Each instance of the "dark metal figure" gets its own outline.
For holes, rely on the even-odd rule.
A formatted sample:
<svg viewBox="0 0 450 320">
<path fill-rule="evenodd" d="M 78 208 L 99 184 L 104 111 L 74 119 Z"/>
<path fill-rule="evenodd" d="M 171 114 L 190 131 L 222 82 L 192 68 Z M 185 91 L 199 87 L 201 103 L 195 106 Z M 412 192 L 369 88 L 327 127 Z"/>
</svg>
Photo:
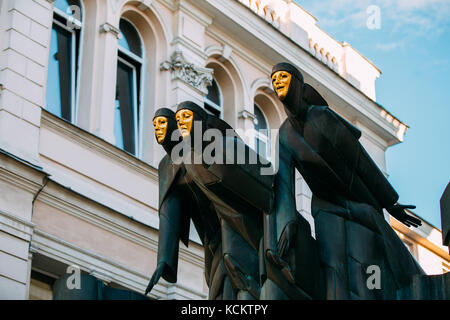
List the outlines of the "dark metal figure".
<svg viewBox="0 0 450 320">
<path fill-rule="evenodd" d="M 450 183 L 448 183 L 441 197 L 440 201 L 441 217 L 441 221 L 442 235 L 443 245 L 448 246 L 449 246 L 449 254 L 450 252 Z"/>
<path fill-rule="evenodd" d="M 281 127 L 279 133 L 280 157 L 297 168 L 313 192 L 312 213 L 315 220 L 316 238 L 326 284 L 326 299 L 395 299 L 397 290 L 408 285 L 414 275 L 425 274 L 390 226 L 384 221 L 382 209 L 386 208 L 389 213 L 408 226 L 417 226 L 421 224 L 419 220 L 407 214 L 404 209 L 415 207 L 397 204 L 398 195 L 358 141 L 361 135 L 360 131 L 329 108 L 326 102 L 311 86 L 304 84 L 302 75 L 295 67 L 287 63 L 280 63 L 273 68 L 272 79 L 275 91 L 285 107 L 288 118 Z M 375 266 L 375 270 L 380 270 L 381 288 L 368 286 L 370 266 Z M 286 247 L 294 246 L 294 235 L 289 235 L 285 238 L 281 237 L 278 247 L 278 255 L 282 257 Z M 287 218 L 277 217 L 277 234 L 280 235 L 279 220 Z M 287 225 L 282 221 L 281 226 Z"/>
<path fill-rule="evenodd" d="M 263 239 L 263 213 L 269 211 L 273 202 L 272 188 L 273 182 L 273 176 L 261 176 L 260 169 L 264 166 L 257 161 L 253 164 L 249 162 L 249 158 L 258 159 L 257 154 L 243 142 L 226 122 L 206 113 L 202 108 L 191 102 L 184 102 L 178 106 L 176 115 L 178 126 L 190 151 L 190 156 L 184 164 L 188 173 L 212 203 L 218 214 L 221 224 L 224 262 L 233 287 L 239 299 L 260 299 L 260 276 L 258 252 Z M 216 142 L 222 146 L 222 150 L 216 150 L 215 156 L 223 156 L 223 161 L 214 161 L 207 165 L 203 156 L 208 144 L 203 137 L 207 129 L 217 129 L 221 134 Z M 245 155 L 244 163 L 238 163 L 239 153 L 244 149 Z"/>
<path fill-rule="evenodd" d="M 207 284 L 209 288 L 209 299 L 225 299 L 230 300 L 236 298 L 226 274 L 222 256 L 221 231 L 217 215 L 210 202 L 190 178 L 182 164 L 174 164 L 171 158 L 172 149 L 182 140 L 178 131 L 174 112 L 166 108 L 161 108 L 155 114 L 154 119 L 155 135 L 158 143 L 162 145 L 167 154 L 161 161 L 158 168 L 159 176 L 159 233 L 157 267 L 149 283 L 145 294 L 147 294 L 159 280 L 161 276 L 167 281 L 173 283 L 177 282 L 178 255 L 180 239 L 187 247 L 189 242 L 189 234 L 190 220 L 191 218 L 204 246 L 205 258 L 205 275 Z"/>
<path fill-rule="evenodd" d="M 311 229 L 309 223 L 297 211 L 296 206 L 295 183 L 295 169 L 291 149 L 280 143 L 279 150 L 279 166 L 274 183 L 274 205 L 270 213 L 265 215 L 265 228 L 264 257 L 267 279 L 263 284 L 261 299 L 269 300 L 306 299 L 325 299 L 324 291 L 325 286 L 316 241 L 311 235 Z"/>
</svg>

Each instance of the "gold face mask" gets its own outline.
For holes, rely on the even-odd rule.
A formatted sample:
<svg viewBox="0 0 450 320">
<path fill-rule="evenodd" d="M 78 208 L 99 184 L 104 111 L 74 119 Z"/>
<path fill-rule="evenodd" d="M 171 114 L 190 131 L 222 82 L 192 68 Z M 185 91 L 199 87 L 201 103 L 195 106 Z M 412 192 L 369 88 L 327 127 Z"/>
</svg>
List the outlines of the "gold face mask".
<svg viewBox="0 0 450 320">
<path fill-rule="evenodd" d="M 291 80 L 291 74 L 285 71 L 279 71 L 275 73 L 274 73 L 272 77 L 272 80 L 273 86 L 280 100 L 283 100 L 286 96 L 288 92 Z"/>
<path fill-rule="evenodd" d="M 192 129 L 193 117 L 193 113 L 191 110 L 185 109 L 180 109 L 176 114 L 176 119 L 178 128 L 180 132 L 183 137 L 184 138 L 190 135 L 191 127 Z"/>
<path fill-rule="evenodd" d="M 153 122 L 155 133 L 158 143 L 162 143 L 164 140 L 167 132 L 168 122 L 166 117 L 162 116 L 157 116 L 153 121 Z"/>
</svg>

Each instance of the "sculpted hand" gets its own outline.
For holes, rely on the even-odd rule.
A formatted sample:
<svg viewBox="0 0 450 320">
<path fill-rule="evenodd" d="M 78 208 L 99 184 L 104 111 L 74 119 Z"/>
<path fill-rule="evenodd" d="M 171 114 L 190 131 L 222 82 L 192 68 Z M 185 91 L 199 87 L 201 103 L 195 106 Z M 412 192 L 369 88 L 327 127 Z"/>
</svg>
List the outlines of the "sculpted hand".
<svg viewBox="0 0 450 320">
<path fill-rule="evenodd" d="M 290 268 L 287 262 L 280 258 L 277 253 L 276 253 L 271 250 L 267 250 L 266 252 L 266 256 L 268 260 L 280 269 L 283 275 L 290 283 L 294 284 L 295 282 L 294 276 L 293 276 Z"/>
<path fill-rule="evenodd" d="M 285 227 L 280 237 L 277 247 L 278 256 L 283 257 L 288 253 L 289 249 L 293 247 L 295 243 L 295 239 L 297 232 L 297 223 L 293 222 L 289 222 Z"/>
<path fill-rule="evenodd" d="M 412 225 L 412 226 L 417 227 L 421 225 L 422 224 L 421 220 L 418 219 L 412 216 L 407 214 L 404 209 L 414 209 L 417 207 L 413 205 L 404 205 L 397 203 L 386 209 L 391 215 L 404 224 L 409 227 Z"/>
<path fill-rule="evenodd" d="M 165 264 L 164 263 L 160 263 L 162 264 L 159 264 L 154 272 L 152 277 L 146 289 L 145 294 L 146 295 L 151 291 L 154 286 L 158 282 L 162 275 L 164 271 Z"/>
</svg>

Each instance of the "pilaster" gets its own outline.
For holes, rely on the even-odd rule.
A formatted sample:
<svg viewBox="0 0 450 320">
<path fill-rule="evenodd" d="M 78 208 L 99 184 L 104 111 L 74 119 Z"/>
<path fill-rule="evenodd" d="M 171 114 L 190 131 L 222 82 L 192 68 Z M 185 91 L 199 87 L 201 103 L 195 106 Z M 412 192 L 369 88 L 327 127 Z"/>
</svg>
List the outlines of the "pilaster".
<svg viewBox="0 0 450 320">
<path fill-rule="evenodd" d="M 31 222 L 33 201 L 36 195 L 42 187 L 45 174 L 37 168 L 33 168 L 27 163 L 1 151 L 0 156 L 0 276 L 0 299 L 8 299 L 19 300 L 28 299 L 31 264 L 31 256 L 29 250 L 31 240 L 34 230 L 34 224 Z"/>
<path fill-rule="evenodd" d="M 39 163 L 38 147 L 41 110 L 45 105 L 46 82 L 48 62 L 48 51 L 52 21 L 52 5 L 46 0 L 19 0 L 15 1 L 9 0 L 3 0 L 0 5 L 0 115 L 0 148 L 32 163 L 38 165 Z"/>
<path fill-rule="evenodd" d="M 95 86 L 97 94 L 95 104 L 98 108 L 93 113 L 93 126 L 90 131 L 112 144 L 115 144 L 114 127 L 114 114 L 113 110 L 115 103 L 115 99 L 117 71 L 116 67 L 118 54 L 118 38 L 120 35 L 120 31 L 113 21 L 106 21 L 101 23 L 99 28 L 100 36 L 98 39 L 99 53 L 97 60 L 98 71 L 100 76 L 96 78 Z"/>
<path fill-rule="evenodd" d="M 168 71 L 172 73 L 172 87 L 171 98 L 168 102 L 169 106 L 173 107 L 182 101 L 189 100 L 203 106 L 203 99 L 207 92 L 207 86 L 210 85 L 213 77 L 212 70 L 204 67 L 206 63 L 207 56 L 204 52 L 205 46 L 205 35 L 206 27 L 212 23 L 212 18 L 192 5 L 189 0 L 181 0 L 176 3 L 174 35 L 171 44 L 171 57 L 161 64 L 161 71 Z"/>
</svg>

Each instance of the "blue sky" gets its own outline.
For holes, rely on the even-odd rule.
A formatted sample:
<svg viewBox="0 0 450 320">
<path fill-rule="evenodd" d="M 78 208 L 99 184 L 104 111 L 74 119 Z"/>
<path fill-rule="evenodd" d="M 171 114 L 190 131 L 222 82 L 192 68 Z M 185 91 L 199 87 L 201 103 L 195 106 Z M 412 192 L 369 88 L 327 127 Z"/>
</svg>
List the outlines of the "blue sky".
<svg viewBox="0 0 450 320">
<path fill-rule="evenodd" d="M 404 142 L 388 149 L 386 157 L 389 179 L 400 195 L 399 203 L 416 205 L 415 213 L 440 229 L 441 225 L 439 200 L 450 178 L 450 60 L 448 56 L 450 51 L 450 0 L 295 0 L 299 4 L 316 18 L 319 26 L 336 39 L 350 44 L 379 68 L 383 73 L 376 82 L 377 102 L 410 127 L 405 136 Z M 380 10 L 380 29 L 368 29 L 367 22 L 369 15 L 366 8 L 375 4 Z"/>
</svg>

